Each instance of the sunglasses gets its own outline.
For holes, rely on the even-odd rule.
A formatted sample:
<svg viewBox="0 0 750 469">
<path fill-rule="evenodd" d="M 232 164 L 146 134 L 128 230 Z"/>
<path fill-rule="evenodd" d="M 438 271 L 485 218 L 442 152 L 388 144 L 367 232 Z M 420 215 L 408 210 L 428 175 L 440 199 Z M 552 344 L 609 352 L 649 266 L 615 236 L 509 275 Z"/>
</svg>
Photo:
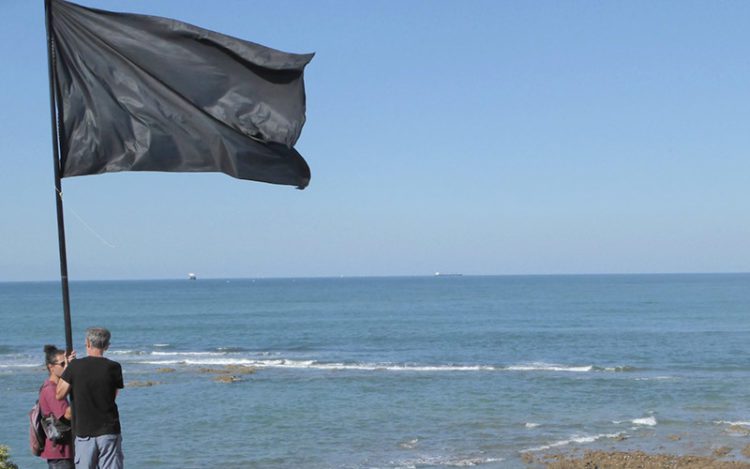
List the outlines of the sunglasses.
<svg viewBox="0 0 750 469">
<path fill-rule="evenodd" d="M 56 363 L 52 363 L 51 365 L 58 366 L 64 366 L 65 364 L 65 362 L 54 362 Z"/>
</svg>

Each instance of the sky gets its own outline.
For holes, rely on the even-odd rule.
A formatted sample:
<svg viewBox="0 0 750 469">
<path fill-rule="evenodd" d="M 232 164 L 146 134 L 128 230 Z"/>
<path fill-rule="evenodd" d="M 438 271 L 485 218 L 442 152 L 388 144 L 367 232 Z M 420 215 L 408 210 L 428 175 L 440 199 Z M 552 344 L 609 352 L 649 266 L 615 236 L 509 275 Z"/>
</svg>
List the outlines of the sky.
<svg viewBox="0 0 750 469">
<path fill-rule="evenodd" d="M 436 271 L 469 275 L 724 272 L 750 272 L 750 10 L 750 2 L 668 1 L 410 1 L 80 0 L 84 6 L 169 17 L 286 51 L 317 54 L 306 70 L 307 123 L 296 146 L 312 168 L 312 180 L 307 190 L 239 180 L 220 174 L 122 173 L 63 179 L 70 280 L 185 278 L 190 271 L 202 278 L 431 275 Z M 0 281 L 56 280 L 59 274 L 43 0 L 0 0 L 0 96 L 4 108 L 0 115 Z"/>
</svg>

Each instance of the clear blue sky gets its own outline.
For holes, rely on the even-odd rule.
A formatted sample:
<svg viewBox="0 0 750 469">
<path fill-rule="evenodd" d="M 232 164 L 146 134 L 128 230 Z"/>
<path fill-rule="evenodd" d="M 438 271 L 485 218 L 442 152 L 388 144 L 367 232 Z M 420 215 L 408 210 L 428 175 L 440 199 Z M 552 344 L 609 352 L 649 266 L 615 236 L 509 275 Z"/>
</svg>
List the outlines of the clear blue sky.
<svg viewBox="0 0 750 469">
<path fill-rule="evenodd" d="M 64 179 L 70 279 L 179 278 L 192 271 L 203 277 L 384 275 L 428 275 L 436 271 L 472 274 L 508 274 L 750 271 L 750 2 L 407 1 L 81 0 L 85 6 L 171 17 L 287 51 L 318 53 L 307 70 L 308 121 L 297 146 L 312 168 L 313 178 L 307 190 L 237 180 L 218 174 L 125 173 Z M 1 0 L 0 9 L 2 168 L 0 172 L 0 281 L 57 279 L 59 275 L 54 203 L 43 0 Z"/>
</svg>

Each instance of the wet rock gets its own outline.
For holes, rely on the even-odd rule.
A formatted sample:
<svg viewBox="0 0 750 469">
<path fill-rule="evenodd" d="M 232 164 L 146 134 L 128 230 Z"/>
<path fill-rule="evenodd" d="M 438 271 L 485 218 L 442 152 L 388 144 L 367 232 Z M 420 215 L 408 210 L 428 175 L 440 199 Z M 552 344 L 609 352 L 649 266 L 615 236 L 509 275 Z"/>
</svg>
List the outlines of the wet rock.
<svg viewBox="0 0 750 469">
<path fill-rule="evenodd" d="M 221 375 L 214 378 L 214 381 L 224 383 L 231 383 L 241 381 L 241 378 L 231 375 Z"/>
<path fill-rule="evenodd" d="M 726 431 L 731 433 L 738 434 L 745 436 L 749 436 L 750 434 L 750 430 L 747 426 L 739 425 L 730 425 L 730 426 L 726 428 Z"/>
<path fill-rule="evenodd" d="M 525 452 L 521 454 L 521 460 L 526 464 L 533 464 L 537 461 L 536 460 L 532 453 L 527 452 Z"/>
<path fill-rule="evenodd" d="M 254 373 L 257 368 L 240 365 L 229 365 L 222 368 L 201 368 L 197 371 L 200 373 L 213 374 L 223 374 L 242 375 L 246 375 Z"/>
<path fill-rule="evenodd" d="M 750 469 L 750 463 L 738 461 L 723 461 L 711 456 L 702 456 L 688 455 L 680 456 L 664 454 L 651 454 L 640 451 L 623 452 L 588 451 L 582 456 L 563 456 L 553 461 L 548 461 L 545 466 L 549 469 L 654 469 Z"/>
<path fill-rule="evenodd" d="M 717 448 L 712 452 L 712 456 L 720 458 L 725 456 L 729 454 L 732 450 L 732 447 L 723 446 L 718 448 Z"/>
<path fill-rule="evenodd" d="M 229 365 L 224 368 L 224 372 L 228 373 L 244 375 L 251 374 L 255 373 L 256 369 L 255 367 L 246 366 L 242 365 Z"/>
<path fill-rule="evenodd" d="M 132 381 L 125 384 L 125 387 L 131 388 L 138 387 L 150 387 L 156 385 L 161 384 L 160 382 L 156 381 Z"/>
</svg>

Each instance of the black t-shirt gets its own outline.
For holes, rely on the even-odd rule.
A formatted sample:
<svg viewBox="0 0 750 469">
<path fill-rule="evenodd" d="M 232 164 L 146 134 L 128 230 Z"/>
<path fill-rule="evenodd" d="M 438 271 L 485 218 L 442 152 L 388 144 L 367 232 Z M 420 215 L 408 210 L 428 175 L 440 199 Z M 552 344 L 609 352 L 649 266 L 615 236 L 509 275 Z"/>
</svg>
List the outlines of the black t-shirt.
<svg viewBox="0 0 750 469">
<path fill-rule="evenodd" d="M 76 435 L 82 437 L 89 437 L 121 433 L 118 409 L 115 400 L 117 390 L 123 388 L 122 370 L 120 364 L 103 357 L 88 357 L 71 361 L 61 376 L 69 384 L 72 398 L 73 415 Z"/>
</svg>

